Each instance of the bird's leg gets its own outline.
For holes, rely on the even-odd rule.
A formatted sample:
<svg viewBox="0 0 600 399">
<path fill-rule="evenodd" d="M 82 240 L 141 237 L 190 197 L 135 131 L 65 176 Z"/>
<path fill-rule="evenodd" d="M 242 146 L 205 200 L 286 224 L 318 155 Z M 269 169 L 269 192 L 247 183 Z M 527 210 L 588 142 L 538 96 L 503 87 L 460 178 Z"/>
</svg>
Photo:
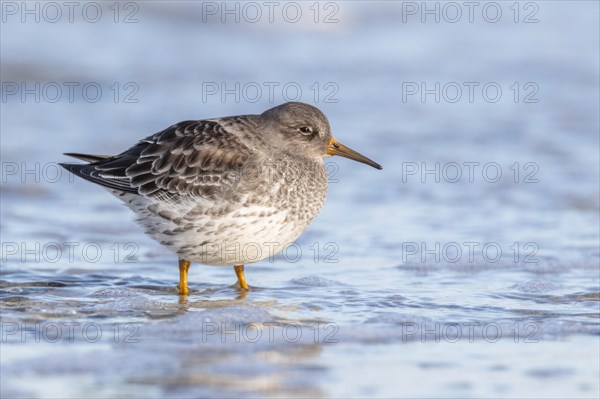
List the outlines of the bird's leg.
<svg viewBox="0 0 600 399">
<path fill-rule="evenodd" d="M 250 289 L 246 281 L 244 273 L 244 265 L 238 265 L 233 267 L 236 273 L 238 280 L 239 287 L 242 289 L 246 290 Z"/>
<path fill-rule="evenodd" d="M 188 273 L 190 266 L 191 262 L 187 260 L 183 259 L 179 259 L 180 282 L 178 286 L 179 290 L 179 295 L 188 295 L 189 292 L 187 280 L 188 278 Z"/>
</svg>

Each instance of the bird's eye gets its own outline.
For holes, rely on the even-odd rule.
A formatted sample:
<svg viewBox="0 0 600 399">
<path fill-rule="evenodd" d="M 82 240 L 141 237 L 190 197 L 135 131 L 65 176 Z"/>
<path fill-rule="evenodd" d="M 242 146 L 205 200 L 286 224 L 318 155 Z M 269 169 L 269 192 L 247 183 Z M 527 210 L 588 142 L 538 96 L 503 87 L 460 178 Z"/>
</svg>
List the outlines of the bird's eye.
<svg viewBox="0 0 600 399">
<path fill-rule="evenodd" d="M 311 135 L 313 132 L 311 128 L 309 127 L 300 127 L 298 130 L 304 135 Z"/>
</svg>

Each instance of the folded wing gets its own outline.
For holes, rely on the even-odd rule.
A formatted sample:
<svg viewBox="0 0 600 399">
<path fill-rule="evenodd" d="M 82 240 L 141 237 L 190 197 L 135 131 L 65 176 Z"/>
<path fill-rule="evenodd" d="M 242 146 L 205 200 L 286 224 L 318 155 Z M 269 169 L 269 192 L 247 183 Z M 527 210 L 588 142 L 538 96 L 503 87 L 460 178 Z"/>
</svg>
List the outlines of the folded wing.
<svg viewBox="0 0 600 399">
<path fill-rule="evenodd" d="M 65 168 L 80 177 L 116 191 L 147 196 L 166 194 L 173 196 L 191 195 L 195 196 L 214 197 L 231 188 L 240 176 L 240 172 L 252 155 L 252 151 L 239 140 L 237 136 L 229 132 L 216 120 L 183 121 L 142 140 L 126 151 L 115 156 L 97 159 L 92 156 L 87 157 L 94 162 L 87 164 L 60 164 Z M 77 154 L 80 159 L 84 158 L 85 154 Z"/>
</svg>

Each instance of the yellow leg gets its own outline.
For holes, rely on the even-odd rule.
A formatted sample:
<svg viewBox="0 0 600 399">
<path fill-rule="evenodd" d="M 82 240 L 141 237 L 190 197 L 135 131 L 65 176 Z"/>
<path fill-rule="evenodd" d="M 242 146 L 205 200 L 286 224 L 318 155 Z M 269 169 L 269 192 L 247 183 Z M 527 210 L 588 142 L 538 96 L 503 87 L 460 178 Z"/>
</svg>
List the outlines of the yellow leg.
<svg viewBox="0 0 600 399">
<path fill-rule="evenodd" d="M 188 273 L 190 266 L 191 262 L 187 260 L 183 259 L 179 259 L 180 282 L 178 287 L 179 289 L 179 295 L 188 295 L 189 292 L 187 280 L 188 280 Z"/>
<path fill-rule="evenodd" d="M 238 283 L 241 289 L 249 290 L 249 287 L 246 281 L 244 273 L 244 265 L 237 265 L 239 266 L 234 266 L 234 269 L 238 279 Z"/>
</svg>

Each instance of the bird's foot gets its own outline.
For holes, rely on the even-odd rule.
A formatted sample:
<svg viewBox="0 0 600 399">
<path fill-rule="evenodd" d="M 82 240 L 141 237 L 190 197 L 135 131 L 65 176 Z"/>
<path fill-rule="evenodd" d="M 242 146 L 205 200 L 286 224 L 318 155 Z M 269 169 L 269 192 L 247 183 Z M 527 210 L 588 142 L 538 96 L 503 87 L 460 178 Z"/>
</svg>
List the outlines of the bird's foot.
<svg viewBox="0 0 600 399">
<path fill-rule="evenodd" d="M 250 288 L 247 283 L 245 278 L 244 271 L 244 266 L 242 265 L 233 266 L 238 279 L 238 280 L 236 284 L 239 289 L 248 291 Z"/>
<path fill-rule="evenodd" d="M 183 259 L 179 259 L 180 281 L 178 287 L 179 295 L 183 296 L 187 296 L 189 294 L 189 290 L 187 281 L 188 277 L 188 273 L 190 266 L 191 262 L 187 260 Z"/>
</svg>

